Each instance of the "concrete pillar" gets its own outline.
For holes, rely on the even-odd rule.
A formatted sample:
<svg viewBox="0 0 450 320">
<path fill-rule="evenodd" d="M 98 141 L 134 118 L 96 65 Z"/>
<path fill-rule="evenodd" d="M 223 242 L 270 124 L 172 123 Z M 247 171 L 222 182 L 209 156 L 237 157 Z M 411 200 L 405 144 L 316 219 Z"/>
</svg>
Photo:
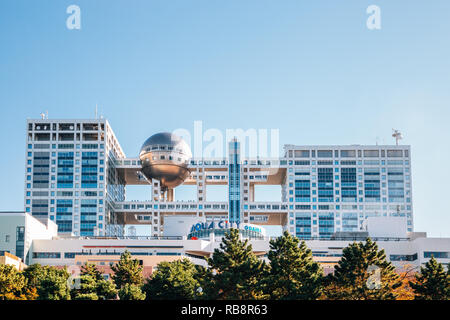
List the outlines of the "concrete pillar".
<svg viewBox="0 0 450 320">
<path fill-rule="evenodd" d="M 167 198 L 166 200 L 170 202 L 174 201 L 174 190 L 172 187 L 171 189 L 167 189 L 166 194 L 167 192 Z"/>
<path fill-rule="evenodd" d="M 250 202 L 254 202 L 255 196 L 255 185 L 250 183 L 249 184 L 249 200 Z"/>
</svg>

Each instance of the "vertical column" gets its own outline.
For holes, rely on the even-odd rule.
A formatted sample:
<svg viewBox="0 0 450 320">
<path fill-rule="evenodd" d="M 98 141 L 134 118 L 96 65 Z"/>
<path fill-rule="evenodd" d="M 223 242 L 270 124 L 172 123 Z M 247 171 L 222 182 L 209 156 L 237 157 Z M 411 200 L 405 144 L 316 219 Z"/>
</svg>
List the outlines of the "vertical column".
<svg viewBox="0 0 450 320">
<path fill-rule="evenodd" d="M 240 144 L 235 137 L 229 144 L 229 221 L 239 224 L 241 221 L 241 196 L 240 187 L 241 189 L 240 162 Z"/>
<path fill-rule="evenodd" d="M 198 202 L 202 202 L 206 201 L 206 176 L 204 170 L 205 169 L 201 167 L 203 166 L 199 164 L 197 168 L 197 176 L 196 180 L 197 192 L 197 200 Z"/>
<path fill-rule="evenodd" d="M 168 190 L 167 188 L 167 201 L 171 202 L 174 201 L 174 190 L 173 188 L 169 188 Z"/>
<path fill-rule="evenodd" d="M 153 199 L 154 202 L 160 202 L 161 198 L 161 190 L 159 181 L 155 179 L 152 180 Z"/>
<path fill-rule="evenodd" d="M 254 202 L 255 200 L 255 195 L 254 197 L 255 189 L 255 185 L 253 184 L 249 184 L 249 200 L 250 202 Z"/>
</svg>

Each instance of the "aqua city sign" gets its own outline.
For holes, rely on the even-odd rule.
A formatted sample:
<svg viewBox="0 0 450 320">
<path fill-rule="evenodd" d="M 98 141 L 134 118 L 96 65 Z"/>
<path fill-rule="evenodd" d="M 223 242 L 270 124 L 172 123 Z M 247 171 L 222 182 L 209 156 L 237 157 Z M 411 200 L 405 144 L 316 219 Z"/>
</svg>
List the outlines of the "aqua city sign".
<svg viewBox="0 0 450 320">
<path fill-rule="evenodd" d="M 191 228 L 190 233 L 197 232 L 202 230 L 221 229 L 228 229 L 233 228 L 246 230 L 261 233 L 263 233 L 262 229 L 251 225 L 225 221 L 221 220 L 221 221 L 217 222 L 217 224 L 213 221 L 209 223 L 207 222 L 201 222 L 194 224 Z"/>
</svg>

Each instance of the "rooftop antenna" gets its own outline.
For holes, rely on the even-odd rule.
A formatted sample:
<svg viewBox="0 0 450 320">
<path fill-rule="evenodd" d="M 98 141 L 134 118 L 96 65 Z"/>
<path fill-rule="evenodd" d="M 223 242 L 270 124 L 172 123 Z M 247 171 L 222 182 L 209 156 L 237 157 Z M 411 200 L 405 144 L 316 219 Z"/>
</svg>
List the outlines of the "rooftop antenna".
<svg viewBox="0 0 450 320">
<path fill-rule="evenodd" d="M 399 130 L 393 129 L 392 128 L 393 132 L 392 137 L 394 137 L 396 141 L 396 145 L 398 145 L 399 140 L 401 140 L 403 138 L 401 132 Z"/>
<path fill-rule="evenodd" d="M 379 137 L 377 135 L 376 140 L 376 145 L 378 146 Z"/>
<path fill-rule="evenodd" d="M 43 112 L 41 113 L 40 114 L 41 118 L 44 119 L 45 119 L 45 113 Z"/>
<path fill-rule="evenodd" d="M 96 104 L 95 111 L 95 119 L 98 119 L 98 104 Z"/>
<path fill-rule="evenodd" d="M 46 110 L 46 119 L 48 119 L 48 110 Z"/>
</svg>

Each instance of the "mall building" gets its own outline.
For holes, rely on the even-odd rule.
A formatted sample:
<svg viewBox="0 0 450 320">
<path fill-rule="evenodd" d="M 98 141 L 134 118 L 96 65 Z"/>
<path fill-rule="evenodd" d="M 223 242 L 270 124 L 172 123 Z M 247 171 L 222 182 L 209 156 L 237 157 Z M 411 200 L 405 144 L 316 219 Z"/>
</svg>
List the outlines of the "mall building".
<svg viewBox="0 0 450 320">
<path fill-rule="evenodd" d="M 74 275 L 85 262 L 96 264 L 106 277 L 111 274 L 111 266 L 119 260 L 121 254 L 127 251 L 142 264 L 144 273 L 147 276 L 153 272 L 158 263 L 186 258 L 197 264 L 206 266 L 205 258 L 210 256 L 219 246 L 224 232 L 235 226 L 221 220 L 214 224 L 195 220 L 190 217 L 176 216 L 166 220 L 165 228 L 173 235 L 167 236 L 119 236 L 115 237 L 99 236 L 78 236 L 58 235 L 55 223 L 49 219 L 45 223 L 24 212 L 0 212 L 0 263 L 21 264 L 14 256 L 24 257 L 27 265 L 35 263 L 60 267 L 67 266 Z M 305 240 L 306 244 L 312 251 L 314 260 L 320 263 L 326 273 L 333 272 L 335 266 L 341 258 L 343 248 L 356 241 L 364 241 L 369 237 L 376 241 L 380 249 L 384 249 L 388 260 L 399 269 L 417 270 L 433 256 L 442 264 L 449 266 L 450 260 L 450 238 L 428 238 L 425 233 L 405 231 L 406 217 L 369 217 L 367 221 L 367 231 L 337 233 L 330 239 L 315 239 Z M 270 237 L 264 235 L 263 229 L 247 224 L 240 224 L 239 228 L 241 236 L 249 239 L 254 253 L 263 259 L 267 258 Z"/>
</svg>

